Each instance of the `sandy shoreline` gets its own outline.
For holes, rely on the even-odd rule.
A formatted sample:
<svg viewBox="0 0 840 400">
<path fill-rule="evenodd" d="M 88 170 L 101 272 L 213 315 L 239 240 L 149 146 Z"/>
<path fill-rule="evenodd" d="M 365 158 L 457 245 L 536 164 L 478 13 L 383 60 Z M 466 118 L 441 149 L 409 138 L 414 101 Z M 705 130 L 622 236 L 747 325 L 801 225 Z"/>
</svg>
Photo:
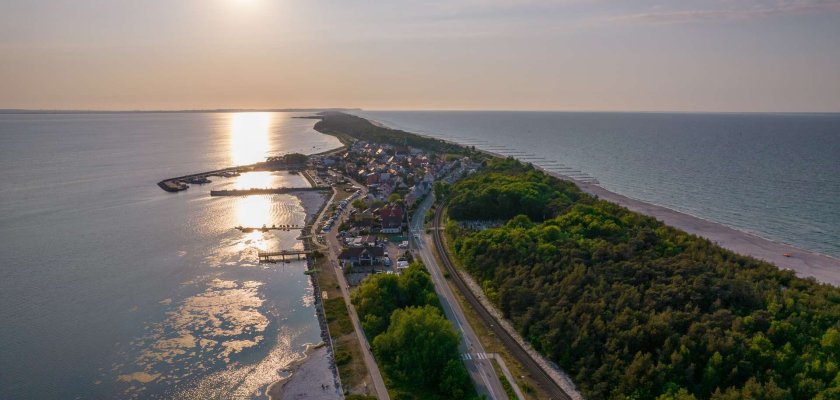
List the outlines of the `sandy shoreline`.
<svg viewBox="0 0 840 400">
<path fill-rule="evenodd" d="M 333 378 L 333 373 L 330 367 L 332 361 L 327 346 L 321 346 L 306 352 L 306 357 L 300 360 L 286 370 L 291 370 L 291 376 L 269 386 L 266 392 L 270 400 L 303 399 L 330 400 L 339 399 L 343 397 Z"/>
</svg>

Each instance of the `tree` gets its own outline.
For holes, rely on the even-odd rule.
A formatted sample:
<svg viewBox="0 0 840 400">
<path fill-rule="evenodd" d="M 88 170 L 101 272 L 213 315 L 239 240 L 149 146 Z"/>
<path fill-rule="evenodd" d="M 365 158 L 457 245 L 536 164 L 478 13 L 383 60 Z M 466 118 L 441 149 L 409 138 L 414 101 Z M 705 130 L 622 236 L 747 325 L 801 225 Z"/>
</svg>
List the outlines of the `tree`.
<svg viewBox="0 0 840 400">
<path fill-rule="evenodd" d="M 365 279 L 360 286 L 353 294 L 352 301 L 355 306 L 361 320 L 364 329 L 369 338 L 373 338 L 385 330 L 389 325 L 392 312 L 397 309 L 413 306 L 427 306 L 440 307 L 431 278 L 422 263 L 413 263 L 401 275 L 383 274 L 372 275 Z"/>
<path fill-rule="evenodd" d="M 399 301 L 400 295 L 399 290 L 399 277 L 391 274 L 381 274 L 368 277 L 353 294 L 352 300 L 360 317 L 364 329 L 369 338 L 373 338 L 388 327 L 390 315 L 396 309 L 400 307 Z"/>
<path fill-rule="evenodd" d="M 283 156 L 284 161 L 286 164 L 295 165 L 306 164 L 310 158 L 308 156 L 303 154 L 297 153 L 291 153 Z"/>
<path fill-rule="evenodd" d="M 402 202 L 402 197 L 397 193 L 392 193 L 388 198 L 388 203 L 395 203 Z"/>
<path fill-rule="evenodd" d="M 439 387 L 440 392 L 448 395 L 448 398 L 455 399 L 466 399 L 472 397 L 469 389 L 472 385 L 469 375 L 463 363 L 456 359 L 452 359 L 447 362 L 446 366 L 443 370 L 442 377 Z"/>
<path fill-rule="evenodd" d="M 435 181 L 433 185 L 433 190 L 436 198 L 440 200 L 445 199 L 449 196 L 451 186 L 447 183 L 442 181 Z"/>
<path fill-rule="evenodd" d="M 840 376 L 840 288 L 797 277 L 792 273 L 755 259 L 739 256 L 701 238 L 673 229 L 651 218 L 594 198 L 512 160 L 490 160 L 487 168 L 453 185 L 449 213 L 453 219 L 492 218 L 506 222 L 499 227 L 471 231 L 450 219 L 445 230 L 455 256 L 502 312 L 532 345 L 570 373 L 585 398 L 686 399 L 784 399 L 837 398 Z"/>
<path fill-rule="evenodd" d="M 442 380 L 444 372 L 450 361 L 454 360 L 458 361 L 458 335 L 436 307 L 426 306 L 424 307 L 411 307 L 394 311 L 391 317 L 391 323 L 386 331 L 373 340 L 373 350 L 377 357 L 385 366 L 386 371 L 391 371 L 392 378 L 407 384 L 417 385 L 427 390 L 437 390 Z"/>
<path fill-rule="evenodd" d="M 352 206 L 357 209 L 359 210 L 363 210 L 367 208 L 367 204 L 364 199 L 357 199 L 352 202 Z"/>
</svg>

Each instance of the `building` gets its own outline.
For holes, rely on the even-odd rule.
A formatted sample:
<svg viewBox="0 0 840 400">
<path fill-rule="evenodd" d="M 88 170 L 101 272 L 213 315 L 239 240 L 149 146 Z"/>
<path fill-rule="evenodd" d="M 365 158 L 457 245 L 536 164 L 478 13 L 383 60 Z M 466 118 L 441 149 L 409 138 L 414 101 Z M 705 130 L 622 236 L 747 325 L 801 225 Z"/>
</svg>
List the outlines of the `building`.
<svg viewBox="0 0 840 400">
<path fill-rule="evenodd" d="M 379 264 L 384 256 L 384 249 L 380 247 L 351 247 L 342 251 L 338 258 L 344 265 L 357 266 L 370 266 Z"/>
<path fill-rule="evenodd" d="M 373 247 L 377 245 L 377 240 L 375 236 L 371 235 L 363 235 L 365 236 L 360 236 L 354 239 L 352 243 L 354 247 Z"/>
<path fill-rule="evenodd" d="M 364 226 L 369 226 L 373 225 L 376 221 L 376 215 L 369 210 L 364 210 L 366 211 L 359 212 L 351 216 L 351 222 L 357 225 Z"/>
<path fill-rule="evenodd" d="M 385 233 L 402 233 L 403 209 L 399 204 L 393 203 L 389 203 L 380 210 L 381 225 L 382 227 L 380 232 Z"/>
</svg>

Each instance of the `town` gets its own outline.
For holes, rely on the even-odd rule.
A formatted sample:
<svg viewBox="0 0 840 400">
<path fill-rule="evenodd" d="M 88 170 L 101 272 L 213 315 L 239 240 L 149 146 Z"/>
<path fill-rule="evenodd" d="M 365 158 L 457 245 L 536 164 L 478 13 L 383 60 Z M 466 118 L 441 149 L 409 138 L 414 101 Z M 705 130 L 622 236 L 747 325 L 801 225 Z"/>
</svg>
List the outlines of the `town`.
<svg viewBox="0 0 840 400">
<path fill-rule="evenodd" d="M 412 259 L 410 247 L 412 233 L 408 228 L 409 220 L 419 205 L 432 192 L 435 181 L 450 182 L 476 171 L 481 165 L 468 157 L 434 154 L 405 145 L 393 145 L 357 141 L 342 152 L 311 156 L 310 161 L 312 169 L 308 172 L 319 182 L 336 187 L 338 193 L 350 193 L 328 206 L 326 215 L 317 227 L 318 241 L 324 245 L 331 241 L 327 236 L 335 240 L 332 244 L 337 253 L 340 266 L 351 286 L 358 285 L 367 275 L 379 273 L 399 273 L 408 267 Z"/>
</svg>

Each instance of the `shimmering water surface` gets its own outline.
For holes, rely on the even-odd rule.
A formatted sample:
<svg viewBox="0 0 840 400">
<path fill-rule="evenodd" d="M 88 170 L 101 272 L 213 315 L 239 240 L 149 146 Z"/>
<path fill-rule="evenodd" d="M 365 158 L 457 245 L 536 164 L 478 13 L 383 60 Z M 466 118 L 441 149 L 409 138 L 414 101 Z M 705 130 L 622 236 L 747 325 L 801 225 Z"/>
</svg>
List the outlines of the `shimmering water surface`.
<svg viewBox="0 0 840 400">
<path fill-rule="evenodd" d="M 594 177 L 607 189 L 624 195 L 698 216 L 767 238 L 840 258 L 840 114 L 686 114 L 618 113 L 506 112 L 371 112 L 359 113 L 393 127 L 449 139 L 495 151 L 528 153 L 541 158 L 532 160 L 535 164 L 546 165 L 555 161 Z"/>
<path fill-rule="evenodd" d="M 239 232 L 233 227 L 301 223 L 320 206 L 321 194 L 210 198 L 210 188 L 307 185 L 301 176 L 284 173 L 254 172 L 230 179 L 210 178 L 215 182 L 172 195 L 161 190 L 154 184 L 163 178 L 263 160 L 264 156 L 292 152 L 314 153 L 339 146 L 338 140 L 311 130 L 314 120 L 293 118 L 293 113 L 132 113 L 124 114 L 0 115 L 0 321 L 0 398 L 256 398 L 283 373 L 282 368 L 302 356 L 306 345 L 321 341 L 310 286 L 302 261 L 265 266 L 257 263 L 257 249 L 300 248 L 299 231 Z"/>
</svg>

